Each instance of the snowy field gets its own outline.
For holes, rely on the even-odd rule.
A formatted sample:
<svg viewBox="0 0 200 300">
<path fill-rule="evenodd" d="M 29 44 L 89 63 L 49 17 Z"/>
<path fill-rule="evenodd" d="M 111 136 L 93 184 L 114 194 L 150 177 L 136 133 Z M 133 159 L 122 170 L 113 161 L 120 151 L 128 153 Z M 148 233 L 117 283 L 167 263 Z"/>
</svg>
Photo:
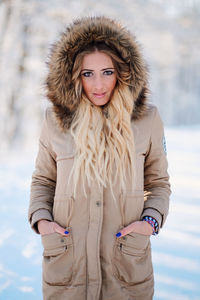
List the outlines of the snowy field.
<svg viewBox="0 0 200 300">
<path fill-rule="evenodd" d="M 166 132 L 169 166 L 169 172 L 171 176 L 171 181 L 173 193 L 171 197 L 171 201 L 170 212 L 164 229 L 160 232 L 159 236 L 151 238 L 152 242 L 154 268 L 155 274 L 155 295 L 154 300 L 200 300 L 200 227 L 199 223 L 200 215 L 200 127 L 182 127 L 180 128 L 167 128 Z M 8 156 L 1 154 L 0 171 L 0 299 L 7 300 L 37 300 L 42 299 L 41 288 L 41 261 L 42 251 L 39 235 L 34 234 L 27 223 L 27 211 L 29 199 L 29 189 L 36 151 L 29 151 L 29 155 L 19 151 Z"/>
</svg>

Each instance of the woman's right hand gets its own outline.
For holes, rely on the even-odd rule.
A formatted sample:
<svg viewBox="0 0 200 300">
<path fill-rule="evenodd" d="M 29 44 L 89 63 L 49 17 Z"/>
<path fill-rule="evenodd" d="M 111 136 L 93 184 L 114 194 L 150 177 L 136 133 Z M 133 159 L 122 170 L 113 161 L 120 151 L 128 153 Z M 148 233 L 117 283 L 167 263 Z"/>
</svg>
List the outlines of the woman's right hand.
<svg viewBox="0 0 200 300">
<path fill-rule="evenodd" d="M 70 232 L 66 231 L 67 230 L 56 223 L 51 221 L 45 220 L 39 220 L 37 224 L 38 226 L 38 230 L 41 235 L 45 235 L 57 232 L 58 233 L 60 233 L 62 235 L 68 235 L 68 233 Z"/>
</svg>

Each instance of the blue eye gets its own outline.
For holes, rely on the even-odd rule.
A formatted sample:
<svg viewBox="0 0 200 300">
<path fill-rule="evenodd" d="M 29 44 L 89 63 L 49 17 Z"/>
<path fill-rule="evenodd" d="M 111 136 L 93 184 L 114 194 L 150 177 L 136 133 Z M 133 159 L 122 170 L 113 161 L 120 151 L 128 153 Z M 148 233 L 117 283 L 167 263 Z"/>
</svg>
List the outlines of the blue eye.
<svg viewBox="0 0 200 300">
<path fill-rule="evenodd" d="M 109 76 L 113 74 L 114 72 L 111 70 L 107 70 L 103 72 L 105 73 L 104 74 Z"/>
<path fill-rule="evenodd" d="M 85 77 L 91 77 L 92 76 L 92 72 L 88 71 L 81 74 Z"/>
</svg>

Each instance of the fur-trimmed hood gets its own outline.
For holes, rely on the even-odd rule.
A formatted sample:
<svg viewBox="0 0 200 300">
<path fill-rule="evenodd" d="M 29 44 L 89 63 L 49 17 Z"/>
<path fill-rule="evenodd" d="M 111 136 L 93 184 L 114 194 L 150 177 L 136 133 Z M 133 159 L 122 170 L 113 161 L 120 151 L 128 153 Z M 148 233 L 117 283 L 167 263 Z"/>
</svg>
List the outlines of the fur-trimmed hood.
<svg viewBox="0 0 200 300">
<path fill-rule="evenodd" d="M 66 29 L 61 35 L 60 39 L 52 46 L 48 63 L 49 70 L 48 75 L 46 80 L 47 94 L 48 99 L 53 103 L 53 108 L 60 125 L 63 129 L 68 129 L 70 126 L 75 112 L 79 104 L 80 99 L 77 98 L 74 85 L 72 82 L 72 71 L 74 62 L 76 55 L 80 52 L 89 44 L 94 41 L 103 41 L 112 48 L 114 47 L 124 61 L 129 65 L 131 76 L 131 86 L 130 88 L 133 95 L 134 107 L 132 114 L 132 119 L 140 119 L 146 110 L 146 103 L 148 90 L 147 87 L 147 69 L 142 57 L 138 44 L 134 36 L 117 22 L 106 17 L 87 17 L 76 20 L 70 25 Z"/>
</svg>

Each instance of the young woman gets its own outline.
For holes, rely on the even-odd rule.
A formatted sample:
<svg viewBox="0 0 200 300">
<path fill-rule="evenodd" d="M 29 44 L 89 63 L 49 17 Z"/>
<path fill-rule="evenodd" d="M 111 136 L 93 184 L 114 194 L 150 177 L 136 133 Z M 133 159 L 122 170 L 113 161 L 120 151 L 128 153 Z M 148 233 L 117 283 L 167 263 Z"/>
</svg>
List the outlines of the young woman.
<svg viewBox="0 0 200 300">
<path fill-rule="evenodd" d="M 44 299 L 113 300 L 145 300 L 153 298 L 154 284 L 150 240 L 152 234 L 156 235 L 165 222 L 168 211 L 170 190 L 162 122 L 156 107 L 147 103 L 147 74 L 145 64 L 135 39 L 128 31 L 113 20 L 105 17 L 90 17 L 77 20 L 66 29 L 52 49 L 47 80 L 47 96 L 53 105 L 47 109 L 40 137 L 38 154 L 32 180 L 29 219 L 34 230 L 41 235 L 44 250 L 43 257 L 43 291 Z"/>
</svg>

